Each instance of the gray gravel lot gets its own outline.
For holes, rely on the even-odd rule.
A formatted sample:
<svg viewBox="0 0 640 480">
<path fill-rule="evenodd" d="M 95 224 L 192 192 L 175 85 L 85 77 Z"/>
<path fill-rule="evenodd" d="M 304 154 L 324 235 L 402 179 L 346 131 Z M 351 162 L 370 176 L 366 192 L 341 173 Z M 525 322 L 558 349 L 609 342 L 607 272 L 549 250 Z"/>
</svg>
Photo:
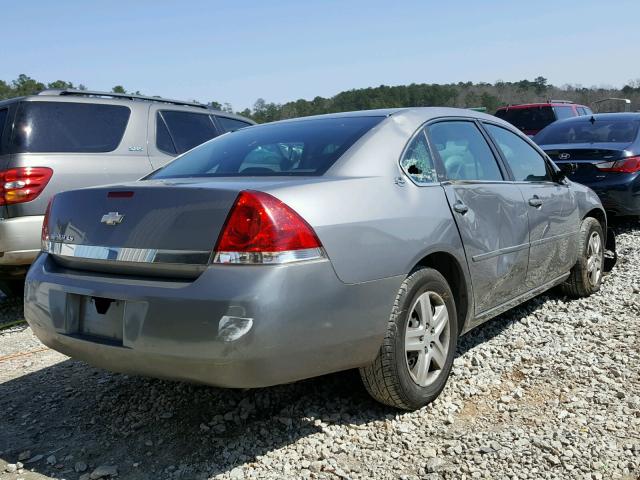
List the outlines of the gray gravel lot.
<svg viewBox="0 0 640 480">
<path fill-rule="evenodd" d="M 640 479 L 640 224 L 622 223 L 617 226 L 620 259 L 617 268 L 606 279 L 601 292 L 589 299 L 569 300 L 555 291 L 531 301 L 474 330 L 461 340 L 451 379 L 440 398 L 433 405 L 413 413 L 398 412 L 378 405 L 368 397 L 353 371 L 282 386 L 248 391 L 225 390 L 107 373 L 44 348 L 24 325 L 0 333 L 0 480 L 57 478 L 72 479 L 118 478 L 135 479 L 278 478 L 525 479 Z M 20 302 L 0 302 L 0 325 L 21 317 Z"/>
</svg>

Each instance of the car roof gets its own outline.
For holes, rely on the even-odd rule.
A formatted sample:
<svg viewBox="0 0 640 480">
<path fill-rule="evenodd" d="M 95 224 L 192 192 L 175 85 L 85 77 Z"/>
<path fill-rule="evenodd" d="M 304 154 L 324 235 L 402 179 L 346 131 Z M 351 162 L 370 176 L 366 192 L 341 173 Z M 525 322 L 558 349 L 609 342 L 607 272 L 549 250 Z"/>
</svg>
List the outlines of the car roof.
<svg viewBox="0 0 640 480">
<path fill-rule="evenodd" d="M 585 115 L 563 119 L 553 123 L 565 123 L 576 122 L 591 121 L 592 117 L 596 121 L 600 120 L 611 121 L 640 121 L 640 112 L 617 112 L 615 113 L 602 113 L 589 115 Z"/>
<path fill-rule="evenodd" d="M 498 108 L 497 111 L 516 109 L 537 108 L 546 106 L 550 107 L 571 106 L 581 107 L 585 107 L 585 105 L 575 103 L 571 102 L 542 102 L 538 103 L 534 103 L 511 105 L 504 106 Z"/>
<path fill-rule="evenodd" d="M 401 108 L 377 109 L 341 112 L 293 118 L 272 122 L 272 124 L 313 120 L 320 119 L 358 117 L 405 117 L 419 120 L 423 123 L 431 119 L 442 117 L 465 117 L 483 119 L 506 124 L 511 125 L 492 115 L 464 108 L 444 107 L 403 107 Z"/>
<path fill-rule="evenodd" d="M 126 105 L 136 104 L 136 105 L 153 103 L 153 104 L 165 106 L 168 110 L 172 109 L 206 113 L 238 120 L 255 124 L 253 120 L 233 113 L 216 110 L 202 104 L 178 100 L 168 99 L 161 97 L 152 97 L 134 94 L 121 94 L 109 92 L 69 89 L 65 90 L 61 89 L 48 89 L 33 95 L 23 96 L 0 101 L 0 107 L 23 101 L 32 102 L 64 102 L 121 104 Z"/>
</svg>

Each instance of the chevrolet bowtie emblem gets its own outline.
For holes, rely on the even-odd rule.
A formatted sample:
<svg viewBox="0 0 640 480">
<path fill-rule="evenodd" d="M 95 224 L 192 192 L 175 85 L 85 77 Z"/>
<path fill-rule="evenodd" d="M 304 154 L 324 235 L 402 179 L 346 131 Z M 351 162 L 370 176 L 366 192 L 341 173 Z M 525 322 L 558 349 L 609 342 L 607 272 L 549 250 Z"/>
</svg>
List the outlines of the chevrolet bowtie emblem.
<svg viewBox="0 0 640 480">
<path fill-rule="evenodd" d="M 103 215 L 101 219 L 101 223 L 103 223 L 107 225 L 115 225 L 119 224 L 123 221 L 124 215 L 122 215 L 117 212 L 110 212 L 107 214 Z"/>
</svg>

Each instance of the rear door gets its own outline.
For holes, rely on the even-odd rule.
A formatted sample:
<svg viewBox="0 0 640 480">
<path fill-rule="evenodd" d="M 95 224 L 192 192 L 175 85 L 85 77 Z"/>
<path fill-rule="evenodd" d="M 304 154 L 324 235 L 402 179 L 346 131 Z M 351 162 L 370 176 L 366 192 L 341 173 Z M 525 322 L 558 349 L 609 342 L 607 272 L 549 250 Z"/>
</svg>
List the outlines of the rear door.
<svg viewBox="0 0 640 480">
<path fill-rule="evenodd" d="M 544 156 L 526 140 L 503 127 L 486 122 L 483 127 L 488 131 L 511 173 L 525 200 L 530 233 L 530 252 L 526 283 L 527 290 L 543 285 L 555 279 L 570 270 L 576 260 L 577 235 L 580 224 L 580 218 L 577 200 L 573 191 L 566 182 L 560 183 L 554 181 L 551 168 Z"/>
<path fill-rule="evenodd" d="M 191 110 L 159 106 L 155 106 L 151 109 L 149 121 L 149 150 L 150 160 L 154 168 L 159 168 L 172 160 L 177 156 L 215 137 L 220 133 L 208 111 L 204 108 L 202 112 L 195 112 Z"/>
<path fill-rule="evenodd" d="M 526 209 L 520 189 L 511 182 L 507 181 L 506 172 L 497 159 L 485 136 L 475 121 L 467 119 L 450 119 L 429 124 L 427 130 L 431 144 L 444 168 L 446 179 L 443 185 L 463 242 L 473 284 L 476 315 L 506 302 L 523 292 L 527 266 L 529 234 Z"/>
</svg>

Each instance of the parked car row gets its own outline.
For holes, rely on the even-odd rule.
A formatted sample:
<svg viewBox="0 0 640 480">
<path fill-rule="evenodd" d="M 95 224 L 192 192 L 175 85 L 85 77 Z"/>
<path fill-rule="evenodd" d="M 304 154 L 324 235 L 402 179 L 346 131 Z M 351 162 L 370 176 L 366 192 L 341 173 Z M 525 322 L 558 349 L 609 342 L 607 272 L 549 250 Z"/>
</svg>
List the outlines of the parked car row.
<svg viewBox="0 0 640 480">
<path fill-rule="evenodd" d="M 5 293 L 21 293 L 27 269 L 40 250 L 40 235 L 45 209 L 52 196 L 61 191 L 108 183 L 135 180 L 162 166 L 177 156 L 220 134 L 254 124 L 252 120 L 232 114 L 211 110 L 200 104 L 135 95 L 73 90 L 48 90 L 35 95 L 0 102 L 0 287 Z"/>
<path fill-rule="evenodd" d="M 496 111 L 496 116 L 509 122 L 531 137 L 549 156 L 558 166 L 566 170 L 570 179 L 588 186 L 597 193 L 609 214 L 614 215 L 640 215 L 640 113 L 613 113 L 595 114 L 586 106 L 554 100 L 546 103 L 516 105 L 503 107 Z"/>
<path fill-rule="evenodd" d="M 559 284 L 571 297 L 587 296 L 599 290 L 603 276 L 611 265 L 604 250 L 616 250 L 602 203 L 592 189 L 570 180 L 529 137 L 499 118 L 470 110 L 441 108 L 408 108 L 332 114 L 251 126 L 210 139 L 137 181 L 58 193 L 48 205 L 42 228 L 42 250 L 26 275 L 25 318 L 46 346 L 110 370 L 206 383 L 226 387 L 262 387 L 358 367 L 367 390 L 380 402 L 402 409 L 418 409 L 438 396 L 450 373 L 458 338 L 479 324 Z M 149 160 L 148 170 L 156 167 L 146 148 L 165 152 L 172 145 L 176 154 L 192 146 L 175 137 L 170 112 L 197 113 L 152 100 L 131 100 L 130 116 L 138 109 L 149 127 L 117 146 Z M 200 110 L 184 132 L 206 124 L 212 137 L 218 132 L 219 114 Z M 115 145 L 115 133 L 110 144 L 81 135 L 72 144 L 88 142 L 100 152 Z M 6 199 L 25 186 L 14 180 L 4 183 Z M 44 167 L 45 156 L 26 154 L 31 168 Z M 90 156 L 75 165 L 75 174 L 89 170 Z M 55 155 L 54 178 L 69 153 Z M 108 131 L 127 122 L 104 121 L 101 127 Z M 160 149 L 161 131 L 172 141 Z M 55 133 L 66 141 L 67 130 Z"/>
</svg>

